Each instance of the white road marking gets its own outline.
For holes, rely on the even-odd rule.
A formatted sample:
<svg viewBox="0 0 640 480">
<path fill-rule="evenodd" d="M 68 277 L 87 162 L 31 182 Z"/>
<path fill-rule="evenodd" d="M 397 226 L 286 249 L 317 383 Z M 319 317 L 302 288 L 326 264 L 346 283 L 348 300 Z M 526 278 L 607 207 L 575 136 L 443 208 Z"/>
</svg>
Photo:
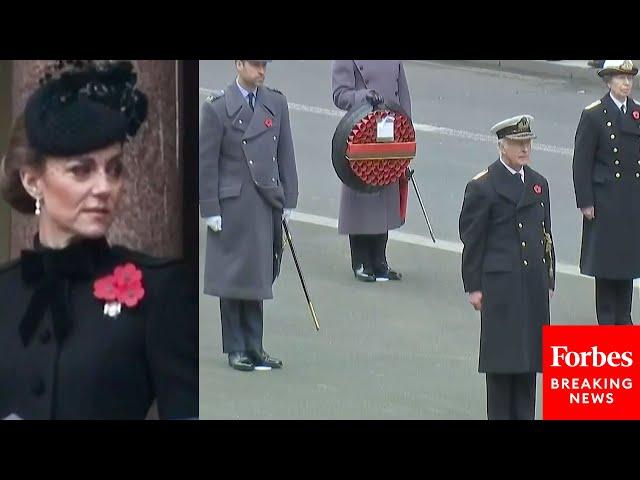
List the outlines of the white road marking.
<svg viewBox="0 0 640 480">
<path fill-rule="evenodd" d="M 421 123 L 414 123 L 415 131 L 447 136 L 488 143 L 496 143 L 495 136 L 456 129 Z M 323 115 L 337 118 L 341 118 L 345 112 L 337 109 L 332 109 L 289 102 L 288 105 L 290 110 L 295 111 Z M 533 142 L 533 150 L 543 151 L 545 152 L 568 156 L 573 156 L 573 149 L 565 147 L 538 143 Z M 200 93 L 206 95 L 212 94 L 215 90 L 200 87 Z"/>
</svg>

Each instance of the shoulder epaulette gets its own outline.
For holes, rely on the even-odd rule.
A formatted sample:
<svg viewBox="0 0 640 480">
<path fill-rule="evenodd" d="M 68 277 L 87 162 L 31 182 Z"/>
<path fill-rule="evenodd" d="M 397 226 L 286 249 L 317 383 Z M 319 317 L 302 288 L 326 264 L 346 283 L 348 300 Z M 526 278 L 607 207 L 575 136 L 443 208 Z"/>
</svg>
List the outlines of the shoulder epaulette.
<svg viewBox="0 0 640 480">
<path fill-rule="evenodd" d="M 601 103 L 601 100 L 597 100 L 584 108 L 586 109 L 584 110 L 589 110 L 595 107 Z"/>
<path fill-rule="evenodd" d="M 486 174 L 488 173 L 488 169 L 486 169 L 476 174 L 473 178 L 473 180 L 476 180 L 480 178 Z"/>
<path fill-rule="evenodd" d="M 224 95 L 224 90 L 218 90 L 220 91 L 215 91 L 210 95 L 206 98 L 207 101 L 212 103 L 216 100 L 223 97 Z"/>
<path fill-rule="evenodd" d="M 265 87 L 269 90 L 272 91 L 281 95 L 285 95 L 282 92 L 276 89 L 269 87 Z"/>
</svg>

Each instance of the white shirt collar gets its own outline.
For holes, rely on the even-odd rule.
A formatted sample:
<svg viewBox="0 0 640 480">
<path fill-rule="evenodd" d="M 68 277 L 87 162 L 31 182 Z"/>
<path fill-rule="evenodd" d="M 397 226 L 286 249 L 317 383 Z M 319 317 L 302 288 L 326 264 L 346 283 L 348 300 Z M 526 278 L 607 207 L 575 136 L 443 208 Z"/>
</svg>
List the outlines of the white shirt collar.
<svg viewBox="0 0 640 480">
<path fill-rule="evenodd" d="M 625 112 L 627 109 L 626 105 L 627 101 L 626 97 L 624 102 L 621 102 L 614 97 L 611 92 L 609 92 L 611 99 L 614 101 L 619 111 L 622 105 L 625 105 Z"/>
<path fill-rule="evenodd" d="M 525 182 L 524 177 L 524 169 L 523 167 L 518 171 L 512 168 L 504 162 L 501 156 L 499 157 L 500 161 L 508 171 L 512 174 L 520 173 L 521 179 L 523 183 Z"/>
</svg>

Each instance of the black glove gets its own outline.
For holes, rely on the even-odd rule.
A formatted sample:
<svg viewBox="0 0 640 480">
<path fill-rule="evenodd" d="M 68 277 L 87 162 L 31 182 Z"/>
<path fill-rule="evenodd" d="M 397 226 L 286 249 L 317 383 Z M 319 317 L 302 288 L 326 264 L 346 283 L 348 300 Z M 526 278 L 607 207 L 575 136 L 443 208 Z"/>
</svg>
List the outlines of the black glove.
<svg viewBox="0 0 640 480">
<path fill-rule="evenodd" d="M 379 93 L 374 90 L 371 90 L 366 94 L 365 98 L 374 108 L 378 105 L 385 102 L 383 98 Z"/>
</svg>

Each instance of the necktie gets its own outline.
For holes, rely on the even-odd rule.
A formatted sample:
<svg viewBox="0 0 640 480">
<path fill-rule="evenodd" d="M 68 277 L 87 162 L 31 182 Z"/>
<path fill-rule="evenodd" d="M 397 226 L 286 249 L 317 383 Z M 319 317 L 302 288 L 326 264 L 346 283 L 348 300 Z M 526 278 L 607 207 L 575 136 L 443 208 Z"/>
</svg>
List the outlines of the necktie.
<svg viewBox="0 0 640 480">
<path fill-rule="evenodd" d="M 621 105 L 620 109 L 622 114 L 625 115 L 626 113 L 626 109 L 624 104 L 622 105 Z"/>
<path fill-rule="evenodd" d="M 253 92 L 249 92 L 248 96 L 247 96 L 250 108 L 251 108 L 253 112 L 254 109 L 254 99 L 255 95 Z"/>
</svg>

